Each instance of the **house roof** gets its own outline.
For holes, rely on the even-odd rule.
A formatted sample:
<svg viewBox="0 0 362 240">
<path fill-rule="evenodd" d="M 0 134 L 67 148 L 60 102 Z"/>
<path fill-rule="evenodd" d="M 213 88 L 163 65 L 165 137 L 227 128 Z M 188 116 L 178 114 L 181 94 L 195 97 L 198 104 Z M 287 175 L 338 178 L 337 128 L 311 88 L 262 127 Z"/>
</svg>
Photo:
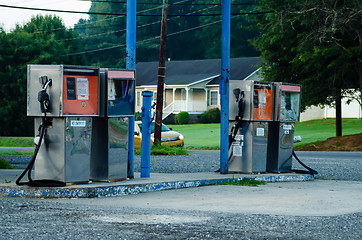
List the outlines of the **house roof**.
<svg viewBox="0 0 362 240">
<path fill-rule="evenodd" d="M 221 67 L 221 59 L 208 59 L 206 60 L 194 60 L 172 61 L 167 61 L 166 63 L 165 84 L 170 85 L 189 85 L 204 79 L 208 79 L 212 80 L 207 84 L 219 84 L 220 80 L 220 77 L 214 77 L 220 75 Z M 236 80 L 245 78 L 258 69 L 258 65 L 262 62 L 258 57 L 246 57 L 244 58 L 234 58 L 230 59 L 230 79 Z M 158 62 L 141 62 L 136 64 L 136 82 L 137 86 L 146 85 L 157 85 L 158 66 Z"/>
</svg>

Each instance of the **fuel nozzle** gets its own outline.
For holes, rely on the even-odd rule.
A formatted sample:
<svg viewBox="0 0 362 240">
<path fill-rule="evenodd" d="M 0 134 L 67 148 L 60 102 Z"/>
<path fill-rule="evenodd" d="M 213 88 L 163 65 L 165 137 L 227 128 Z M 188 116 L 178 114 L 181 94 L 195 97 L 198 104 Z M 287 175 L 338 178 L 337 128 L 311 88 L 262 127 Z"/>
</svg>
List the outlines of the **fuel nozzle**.
<svg viewBox="0 0 362 240">
<path fill-rule="evenodd" d="M 244 110 L 243 112 L 244 98 L 244 91 L 242 91 L 238 88 L 234 88 L 236 89 L 233 89 L 233 93 L 236 99 L 236 101 L 238 104 L 238 116 L 237 114 L 236 119 L 237 121 L 242 119 L 243 118 Z"/>
<path fill-rule="evenodd" d="M 42 85 L 42 90 L 38 92 L 38 100 L 40 103 L 41 112 L 44 113 L 48 112 L 50 107 L 50 101 L 48 93 L 46 92 L 47 88 L 47 87 L 52 85 L 52 79 L 49 79 L 49 81 L 47 76 L 41 76 L 40 79 L 40 81 Z"/>
</svg>

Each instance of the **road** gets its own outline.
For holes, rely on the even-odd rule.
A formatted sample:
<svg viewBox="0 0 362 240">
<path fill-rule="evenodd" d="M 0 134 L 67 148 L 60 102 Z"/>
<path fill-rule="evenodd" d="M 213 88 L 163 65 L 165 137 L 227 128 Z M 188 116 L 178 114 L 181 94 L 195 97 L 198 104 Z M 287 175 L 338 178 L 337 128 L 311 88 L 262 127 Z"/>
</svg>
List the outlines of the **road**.
<svg viewBox="0 0 362 240">
<path fill-rule="evenodd" d="M 320 173 L 316 180 L 311 182 L 272 183 L 257 187 L 225 186 L 214 186 L 184 189 L 108 198 L 86 199 L 18 199 L 0 198 L 0 239 L 9 239 L 116 239 L 329 239 L 362 239 L 362 227 L 362 153 L 321 153 L 299 152 L 298 155 L 301 160 Z M 152 158 L 150 163 L 156 165 L 151 169 L 155 172 L 159 170 L 168 171 L 183 169 L 191 172 L 197 164 L 201 170 L 217 168 L 218 152 L 209 151 L 203 152 L 194 151 L 190 156 L 181 158 Z"/>
</svg>

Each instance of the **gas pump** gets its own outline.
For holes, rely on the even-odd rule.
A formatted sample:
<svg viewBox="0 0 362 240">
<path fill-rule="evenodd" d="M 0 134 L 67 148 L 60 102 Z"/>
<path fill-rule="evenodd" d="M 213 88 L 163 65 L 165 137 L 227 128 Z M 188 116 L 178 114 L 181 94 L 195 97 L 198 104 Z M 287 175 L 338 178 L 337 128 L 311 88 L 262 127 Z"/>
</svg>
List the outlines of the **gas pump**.
<svg viewBox="0 0 362 240">
<path fill-rule="evenodd" d="M 128 117 L 135 115 L 135 70 L 105 69 L 100 70 L 101 85 L 100 110 L 100 117 L 93 119 L 92 128 L 92 143 L 90 173 L 90 179 L 98 181 L 117 181 L 127 178 L 128 166 L 128 134 L 129 122 Z"/>
<path fill-rule="evenodd" d="M 99 68 L 95 67 L 72 66 L 60 65 L 28 65 L 27 84 L 27 116 L 34 116 L 35 132 L 35 142 L 37 146 L 32 160 L 27 168 L 17 181 L 19 185 L 26 184 L 40 186 L 49 182 L 70 183 L 88 182 L 90 165 L 92 117 L 99 116 L 99 110 L 98 100 L 99 96 Z M 28 170 L 29 183 L 24 183 L 19 182 Z M 31 172 L 34 162 L 35 164 L 34 176 L 36 180 L 31 180 Z M 39 184 L 32 184 L 38 180 Z"/>
<path fill-rule="evenodd" d="M 229 116 L 229 172 L 245 172 L 249 173 L 266 171 L 268 132 L 268 122 L 273 121 L 273 101 L 274 95 L 273 85 L 267 82 L 231 80 L 229 83 L 230 88 L 229 107 L 230 111 Z"/>
<path fill-rule="evenodd" d="M 300 116 L 301 92 L 301 85 L 286 83 L 276 82 L 274 83 L 275 89 L 275 96 L 274 121 L 269 122 L 269 138 L 268 147 L 267 170 L 269 172 L 291 172 L 292 162 L 293 144 L 295 123 L 299 122 Z"/>
</svg>

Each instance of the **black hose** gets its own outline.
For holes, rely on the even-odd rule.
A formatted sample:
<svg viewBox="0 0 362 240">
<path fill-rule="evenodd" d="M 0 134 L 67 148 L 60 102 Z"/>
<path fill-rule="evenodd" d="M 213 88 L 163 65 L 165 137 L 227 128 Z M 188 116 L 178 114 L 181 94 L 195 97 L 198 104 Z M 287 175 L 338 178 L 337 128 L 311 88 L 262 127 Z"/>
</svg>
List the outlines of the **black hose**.
<svg viewBox="0 0 362 240">
<path fill-rule="evenodd" d="M 39 141 L 35 148 L 34 153 L 31 160 L 26 168 L 16 181 L 17 186 L 18 185 L 25 185 L 33 187 L 63 187 L 67 185 L 63 182 L 55 180 L 50 180 L 46 179 L 40 180 L 33 180 L 31 177 L 31 172 L 35 162 L 36 157 L 38 153 L 43 139 L 45 134 L 46 122 L 46 118 L 42 116 L 42 123 L 40 126 L 40 136 Z M 27 172 L 29 181 L 27 182 L 20 182 L 23 177 L 24 177 Z"/>
<path fill-rule="evenodd" d="M 309 171 L 294 169 L 292 169 L 293 172 L 298 173 L 305 174 L 309 174 L 314 175 L 319 173 L 315 170 L 307 166 L 302 162 L 299 159 L 296 154 L 294 150 L 293 150 L 292 154 L 297 161 L 305 168 Z"/>
</svg>

